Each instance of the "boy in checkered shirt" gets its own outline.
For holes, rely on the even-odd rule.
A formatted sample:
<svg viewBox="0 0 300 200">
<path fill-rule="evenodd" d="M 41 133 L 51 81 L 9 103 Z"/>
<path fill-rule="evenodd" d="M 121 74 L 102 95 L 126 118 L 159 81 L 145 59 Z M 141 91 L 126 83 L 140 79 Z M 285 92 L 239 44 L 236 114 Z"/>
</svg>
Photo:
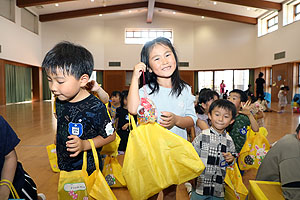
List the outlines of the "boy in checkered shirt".
<svg viewBox="0 0 300 200">
<path fill-rule="evenodd" d="M 195 191 L 193 188 L 191 199 L 193 200 L 198 199 L 205 199 L 209 198 L 214 199 L 224 199 L 224 180 L 226 172 L 226 166 L 234 164 L 235 152 L 235 147 L 231 137 L 226 132 L 225 128 L 234 122 L 235 117 L 237 112 L 234 104 L 227 100 L 221 99 L 213 102 L 210 106 L 208 116 L 211 121 L 212 125 L 210 129 L 206 129 L 199 135 L 194 139 L 193 144 L 194 147 L 200 157 L 206 168 L 201 175 L 197 178 Z"/>
</svg>

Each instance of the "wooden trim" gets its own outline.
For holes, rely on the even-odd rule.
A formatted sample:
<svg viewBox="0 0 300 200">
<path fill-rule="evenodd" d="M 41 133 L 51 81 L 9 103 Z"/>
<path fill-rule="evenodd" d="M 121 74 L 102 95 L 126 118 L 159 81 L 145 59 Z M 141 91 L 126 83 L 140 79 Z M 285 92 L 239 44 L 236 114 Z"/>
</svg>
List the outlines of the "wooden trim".
<svg viewBox="0 0 300 200">
<path fill-rule="evenodd" d="M 42 84 L 42 68 L 38 67 L 32 67 L 32 101 L 41 101 L 43 98 L 42 93 L 43 95 Z"/>
<path fill-rule="evenodd" d="M 148 8 L 147 19 L 147 23 L 152 23 L 153 16 L 154 10 L 154 8 L 155 0 L 148 0 Z"/>
<path fill-rule="evenodd" d="M 213 0 L 215 1 L 227 3 L 240 5 L 245 6 L 270 10 L 275 10 L 280 11 L 282 9 L 282 5 L 283 4 L 274 2 L 259 0 Z"/>
<path fill-rule="evenodd" d="M 39 18 L 40 22 L 44 22 L 58 20 L 72 18 L 88 16 L 95 15 L 112 13 L 121 11 L 129 9 L 132 9 L 146 7 L 148 6 L 148 2 L 140 2 L 136 3 L 133 3 L 116 5 L 112 6 L 102 7 L 91 8 L 78 10 L 62 12 L 48 14 L 40 15 Z"/>
<path fill-rule="evenodd" d="M 73 1 L 75 0 L 17 0 L 16 3 L 17 6 L 21 8 L 33 6 L 43 5 L 48 4 L 61 3 L 66 2 Z"/>
<path fill-rule="evenodd" d="M 202 9 L 191 7 L 177 5 L 164 3 L 159 2 L 155 2 L 155 7 L 174 10 L 180 12 L 193 15 L 202 16 L 220 19 L 238 22 L 255 25 L 257 24 L 257 19 L 255 18 L 238 15 L 231 14 L 227 13 L 214 11 Z"/>
<path fill-rule="evenodd" d="M 0 59 L 0 105 L 5 105 L 6 103 L 6 91 L 5 76 L 5 65 L 4 60 Z"/>
</svg>

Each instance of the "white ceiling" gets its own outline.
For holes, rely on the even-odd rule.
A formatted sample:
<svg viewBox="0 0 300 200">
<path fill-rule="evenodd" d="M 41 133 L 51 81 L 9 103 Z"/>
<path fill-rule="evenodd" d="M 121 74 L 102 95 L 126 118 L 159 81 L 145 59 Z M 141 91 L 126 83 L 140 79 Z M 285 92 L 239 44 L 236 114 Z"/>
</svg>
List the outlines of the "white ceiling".
<svg viewBox="0 0 300 200">
<path fill-rule="evenodd" d="M 226 3 L 218 2 L 215 6 L 214 1 L 208 0 L 156 0 L 156 2 L 166 3 L 197 8 L 233 14 L 256 18 L 262 15 L 269 11 L 267 10 L 258 8 L 254 8 Z M 53 13 L 91 8 L 102 7 L 123 4 L 134 3 L 139 2 L 143 2 L 146 0 L 94 0 L 93 2 L 90 0 L 76 0 L 67 2 L 59 3 L 59 6 L 55 6 L 55 4 L 47 4 L 40 6 L 33 6 L 28 8 L 38 15 Z M 115 18 L 127 16 L 134 16 L 138 14 L 145 13 L 147 12 L 147 8 L 140 8 L 136 9 L 128 10 L 116 13 L 108 14 L 104 14 L 102 18 Z M 174 14 L 173 11 L 159 8 L 155 8 L 153 20 L 155 20 L 155 14 L 158 13 L 175 17 L 179 17 L 184 18 L 190 20 L 196 20 L 202 17 L 198 16 L 194 16 L 185 14 L 177 13 Z M 285 0 L 270 0 L 270 2 L 282 3 Z M 250 0 L 244 0 L 247 1 L 252 1 Z"/>
</svg>

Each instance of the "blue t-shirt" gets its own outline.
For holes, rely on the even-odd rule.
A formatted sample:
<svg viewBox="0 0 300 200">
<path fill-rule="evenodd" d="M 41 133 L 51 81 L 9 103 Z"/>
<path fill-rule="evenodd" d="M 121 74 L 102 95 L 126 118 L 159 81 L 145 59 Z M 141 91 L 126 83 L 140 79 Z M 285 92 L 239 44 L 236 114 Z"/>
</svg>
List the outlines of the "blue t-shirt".
<svg viewBox="0 0 300 200">
<path fill-rule="evenodd" d="M 194 104 L 195 97 L 193 96 L 191 92 L 191 88 L 187 85 L 186 84 L 184 88 L 179 96 L 171 94 L 171 89 L 173 88 L 167 88 L 159 86 L 159 91 L 155 92 L 150 95 L 148 94 L 151 93 L 151 89 L 146 84 L 147 97 L 151 100 L 152 100 L 156 107 L 158 112 L 158 120 L 160 120 L 161 112 L 164 111 L 171 112 L 175 114 L 176 115 L 181 116 L 183 117 L 188 116 L 192 118 L 194 122 L 194 124 L 196 124 L 197 118 L 195 111 Z M 170 131 L 184 138 L 185 139 L 187 139 L 187 134 L 186 130 L 176 126 L 175 126 L 170 129 Z M 145 96 L 144 88 L 143 87 L 139 89 L 139 94 L 140 98 L 144 98 Z"/>
<path fill-rule="evenodd" d="M 89 95 L 86 99 L 73 103 L 66 101 L 61 101 L 57 98 L 56 103 L 57 125 L 56 148 L 57 150 L 58 163 L 59 169 L 67 171 L 78 170 L 82 168 L 83 152 L 81 152 L 78 156 L 74 157 L 69 156 L 73 153 L 68 152 L 66 147 L 66 143 L 70 134 L 78 136 L 80 139 L 85 140 L 94 138 L 98 136 L 105 138 L 114 132 L 114 129 L 109 116 L 108 115 L 106 107 L 98 98 L 93 95 Z M 89 150 L 87 156 L 88 165 L 87 166 L 87 170 L 89 174 L 93 172 L 95 168 L 93 156 L 91 150 Z M 102 161 L 100 158 L 100 152 L 102 148 L 97 149 L 100 167 Z"/>
<path fill-rule="evenodd" d="M 0 116 L 0 175 L 1 177 L 1 172 L 4 164 L 5 158 L 5 156 L 9 154 L 18 144 L 20 141 L 13 129 L 11 127 L 1 115 Z"/>
</svg>

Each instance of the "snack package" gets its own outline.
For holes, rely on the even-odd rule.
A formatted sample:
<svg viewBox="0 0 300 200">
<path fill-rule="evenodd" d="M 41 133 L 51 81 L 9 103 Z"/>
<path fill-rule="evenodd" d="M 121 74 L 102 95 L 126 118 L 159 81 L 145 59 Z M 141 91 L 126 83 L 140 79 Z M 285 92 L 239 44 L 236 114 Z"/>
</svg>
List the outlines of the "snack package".
<svg viewBox="0 0 300 200">
<path fill-rule="evenodd" d="M 146 98 L 141 98 L 141 103 L 138 108 L 137 113 L 137 117 L 138 123 L 139 125 L 149 123 L 153 123 L 157 121 L 157 117 L 158 117 L 156 106 L 154 104 L 150 99 Z"/>
</svg>

